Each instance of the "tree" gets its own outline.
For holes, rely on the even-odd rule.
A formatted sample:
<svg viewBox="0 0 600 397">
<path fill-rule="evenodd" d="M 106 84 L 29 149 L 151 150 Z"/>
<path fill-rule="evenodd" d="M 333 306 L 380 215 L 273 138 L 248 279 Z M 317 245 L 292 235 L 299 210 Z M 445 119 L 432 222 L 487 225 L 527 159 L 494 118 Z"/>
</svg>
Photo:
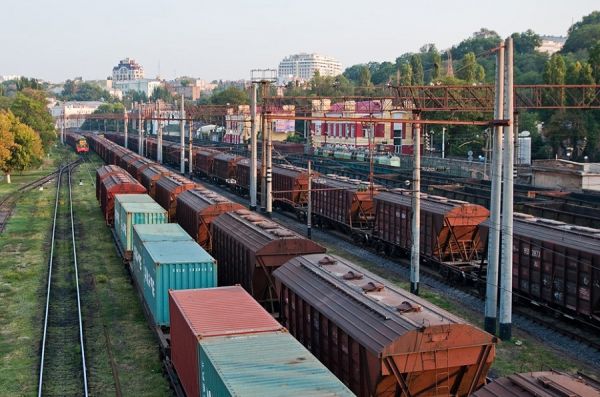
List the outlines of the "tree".
<svg viewBox="0 0 600 397">
<path fill-rule="evenodd" d="M 408 63 L 403 63 L 400 67 L 400 85 L 411 85 L 413 81 L 413 73 L 412 66 Z"/>
<path fill-rule="evenodd" d="M 12 125 L 11 117 L 7 111 L 0 111 L 0 169 L 3 170 L 6 168 L 6 162 L 10 159 L 14 144 L 14 139 L 13 134 L 11 130 L 11 123 Z M 9 184 L 10 182 L 10 177 L 6 177 Z"/>
<path fill-rule="evenodd" d="M 358 82 L 360 87 L 368 87 L 372 84 L 371 81 L 371 73 L 368 67 L 366 66 L 362 66 L 359 73 L 359 80 Z"/>
<path fill-rule="evenodd" d="M 590 15 L 584 16 L 582 20 L 576 23 L 569 28 L 567 39 L 561 51 L 562 53 L 575 52 L 582 50 L 589 49 L 596 41 L 600 40 L 600 11 L 594 11 Z"/>
<path fill-rule="evenodd" d="M 347 79 L 355 84 L 359 84 L 360 77 L 360 73 L 362 69 L 365 65 L 363 64 L 358 64 L 350 67 L 346 68 L 343 74 Z"/>
<path fill-rule="evenodd" d="M 412 85 L 424 85 L 424 73 L 420 55 L 414 54 L 410 60 L 410 65 L 412 69 Z"/>
<path fill-rule="evenodd" d="M 441 73 L 442 61 L 440 53 L 436 50 L 432 55 L 432 66 L 431 81 L 433 81 L 437 80 L 441 77 Z"/>
<path fill-rule="evenodd" d="M 480 82 L 485 78 L 485 72 L 482 66 L 478 63 L 475 54 L 472 52 L 468 52 L 461 61 L 459 68 L 457 71 L 457 77 L 469 83 Z"/>
<path fill-rule="evenodd" d="M 535 49 L 541 45 L 541 37 L 532 30 L 530 29 L 522 33 L 513 33 L 511 36 L 513 39 L 514 52 L 518 54 L 529 54 L 535 52 Z"/>
<path fill-rule="evenodd" d="M 64 85 L 63 90 L 61 94 L 61 98 L 66 101 L 107 101 L 112 99 L 111 94 L 97 85 L 92 83 L 83 82 L 79 80 L 67 80 Z"/>
<path fill-rule="evenodd" d="M 463 41 L 456 46 L 452 47 L 451 51 L 453 59 L 460 59 L 470 52 L 475 54 L 479 54 L 490 51 L 492 49 L 498 46 L 502 40 L 498 34 L 494 31 L 483 28 L 478 32 L 475 32 L 471 37 Z"/>
<path fill-rule="evenodd" d="M 11 183 L 10 175 L 14 171 L 22 171 L 29 168 L 40 165 L 44 154 L 41 140 L 38 134 L 30 127 L 21 122 L 9 112 L 5 114 L 5 118 L 4 125 L 8 119 L 9 131 L 13 135 L 14 142 L 10 150 L 10 157 L 2 164 L 0 169 L 6 174 L 7 183 Z"/>
<path fill-rule="evenodd" d="M 545 66 L 544 73 L 544 81 L 548 84 L 565 84 L 566 76 L 566 66 L 565 61 L 562 55 L 555 53 L 551 57 L 547 62 Z"/>
<path fill-rule="evenodd" d="M 156 88 L 155 88 L 150 98 L 153 101 L 161 100 L 168 103 L 172 103 L 173 101 L 173 97 L 166 87 L 160 86 Z"/>
<path fill-rule="evenodd" d="M 243 90 L 233 86 L 231 86 L 223 90 L 215 93 L 211 97 L 211 103 L 217 105 L 240 105 L 249 104 L 249 97 L 247 93 Z"/>
<path fill-rule="evenodd" d="M 46 94 L 42 91 L 26 88 L 22 91 L 17 93 L 15 98 L 10 105 L 10 109 L 13 114 L 20 119 L 20 121 L 30 127 L 37 132 L 42 140 L 44 147 L 49 147 L 57 138 L 53 120 L 46 106 Z"/>
<path fill-rule="evenodd" d="M 589 56 L 588 61 L 592 69 L 592 74 L 596 82 L 600 82 L 600 39 L 594 45 L 590 47 L 589 52 Z"/>
</svg>

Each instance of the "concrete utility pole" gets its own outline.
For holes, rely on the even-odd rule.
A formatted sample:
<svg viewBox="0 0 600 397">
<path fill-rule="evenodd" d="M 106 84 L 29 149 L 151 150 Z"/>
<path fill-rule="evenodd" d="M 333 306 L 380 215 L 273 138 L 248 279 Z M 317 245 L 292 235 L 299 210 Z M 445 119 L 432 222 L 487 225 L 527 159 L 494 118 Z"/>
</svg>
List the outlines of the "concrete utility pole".
<svg viewBox="0 0 600 397">
<path fill-rule="evenodd" d="M 266 123 L 267 141 L 267 150 L 266 183 L 266 195 L 267 199 L 266 204 L 266 214 L 269 219 L 272 215 L 272 151 L 272 121 L 269 119 L 268 123 Z M 268 111 L 267 114 L 271 114 Z"/>
<path fill-rule="evenodd" d="M 446 129 L 444 126 L 442 129 L 442 138 L 441 155 L 442 159 L 446 158 L 445 157 L 445 135 Z"/>
<path fill-rule="evenodd" d="M 180 170 L 181 174 L 185 174 L 185 124 L 184 117 L 185 119 L 184 102 L 184 97 L 182 93 L 181 97 L 180 112 L 180 143 L 181 147 L 180 164 Z"/>
<path fill-rule="evenodd" d="M 65 115 L 66 109 L 64 105 L 63 108 L 62 118 L 61 129 L 61 135 L 60 140 L 62 145 L 63 144 L 64 146 L 65 141 L 64 137 L 65 133 L 66 113 Z"/>
<path fill-rule="evenodd" d="M 307 164 L 308 172 L 308 187 L 307 202 L 308 200 L 307 207 L 307 238 L 312 240 L 312 229 L 311 231 L 312 225 L 312 164 L 311 160 L 308 160 L 308 166 Z"/>
<path fill-rule="evenodd" d="M 504 187 L 502 207 L 502 245 L 501 278 L 500 285 L 501 289 L 499 331 L 499 335 L 502 340 L 509 340 L 512 335 L 511 327 L 512 323 L 512 299 L 513 235 L 513 190 L 514 178 L 513 174 L 514 162 L 514 129 L 513 72 L 513 41 L 510 36 L 505 42 L 506 56 L 506 76 L 504 118 L 509 120 L 509 125 L 504 128 L 504 168 L 503 183 Z"/>
<path fill-rule="evenodd" d="M 266 188 L 267 183 L 266 182 L 267 164 L 266 160 L 267 144 L 266 134 L 265 105 L 265 101 L 263 98 L 263 104 L 261 108 L 261 124 L 262 146 L 262 157 L 261 168 L 262 174 L 261 193 L 261 210 L 264 212 L 266 209 L 266 203 L 267 199 Z M 262 87 L 262 95 L 264 99 L 266 92 L 266 83 L 261 81 Z"/>
<path fill-rule="evenodd" d="M 124 147 L 127 148 L 128 148 L 128 116 L 126 108 L 124 108 Z"/>
<path fill-rule="evenodd" d="M 142 105 L 143 104 L 139 103 L 138 108 L 138 153 L 139 155 L 143 155 L 142 150 L 142 137 L 143 133 L 142 114 L 141 109 Z"/>
<path fill-rule="evenodd" d="M 411 263 L 410 272 L 411 292 L 417 295 L 419 294 L 420 250 L 420 176 L 421 172 L 420 168 L 421 142 L 420 136 L 421 132 L 421 126 L 418 122 L 420 118 L 420 114 L 415 111 L 414 116 L 415 124 L 413 130 L 414 150 L 413 175 L 412 198 L 412 230 Z"/>
<path fill-rule="evenodd" d="M 495 335 L 497 332 L 497 300 L 498 278 L 498 267 L 500 247 L 501 208 L 502 156 L 502 126 L 494 126 L 492 130 L 493 136 L 493 141 L 491 175 L 490 225 L 488 237 L 488 254 L 487 263 L 486 290 L 485 312 L 484 327 L 485 331 Z M 504 115 L 504 48 L 502 45 L 497 52 L 496 59 L 495 98 L 494 119 L 501 119 Z"/>
<path fill-rule="evenodd" d="M 189 126 L 189 132 L 188 153 L 188 167 L 189 177 L 192 178 L 193 166 L 193 123 L 190 119 Z"/>
<path fill-rule="evenodd" d="M 157 114 L 159 121 L 158 119 L 157 134 L 157 162 L 161 164 L 163 163 L 162 149 L 163 143 L 162 121 L 161 119 L 160 121 L 161 115 L 160 106 L 160 102 L 158 102 L 157 105 Z"/>
<path fill-rule="evenodd" d="M 252 82 L 251 107 L 251 153 L 250 176 L 250 210 L 256 210 L 257 206 L 257 129 L 256 120 L 257 84 Z"/>
</svg>

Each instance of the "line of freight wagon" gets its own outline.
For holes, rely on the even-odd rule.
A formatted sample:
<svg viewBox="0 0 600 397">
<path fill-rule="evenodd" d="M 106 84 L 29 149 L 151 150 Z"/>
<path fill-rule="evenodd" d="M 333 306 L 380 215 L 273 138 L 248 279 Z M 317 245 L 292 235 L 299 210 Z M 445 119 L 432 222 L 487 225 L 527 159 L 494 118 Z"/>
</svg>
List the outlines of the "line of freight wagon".
<svg viewBox="0 0 600 397">
<path fill-rule="evenodd" d="M 239 208 L 214 218 L 209 225 L 212 255 L 216 258 L 219 285 L 240 284 L 268 308 L 277 311 L 284 326 L 355 393 L 362 396 L 407 394 L 436 395 L 450 391 L 457 395 L 467 395 L 484 384 L 486 374 L 494 359 L 496 338 L 423 300 L 395 287 L 346 260 L 325 254 L 322 247 L 254 213 Z M 103 138 L 92 137 L 90 146 L 109 163 L 115 163 L 122 148 Z M 169 179 L 168 174 L 155 178 L 145 178 L 146 182 L 154 180 L 154 186 L 146 185 L 158 200 L 162 179 Z M 163 340 L 171 343 L 171 352 L 175 349 L 174 332 L 162 326 L 158 329 L 164 335 Z M 157 293 L 159 283 L 149 270 L 143 277 L 144 285 L 154 285 Z M 110 196 L 108 177 L 100 181 L 100 195 Z M 144 171 L 131 174 L 147 176 L 155 165 L 144 164 Z M 119 222 L 139 219 L 138 215 L 118 215 Z M 134 234 L 148 225 L 131 225 Z M 309 255 L 302 247 L 319 247 Z M 136 269 L 137 256 L 134 251 L 132 268 Z M 163 303 L 164 311 L 166 296 L 156 300 Z M 153 290 L 143 286 L 145 295 Z M 164 291 L 177 288 L 170 284 Z M 201 189 L 197 195 L 203 198 Z"/>
<path fill-rule="evenodd" d="M 596 324 L 600 323 L 600 230 L 573 225 L 515 212 L 513 239 L 513 296 L 524 302 L 529 302 Z M 333 175 L 318 175 L 314 180 L 314 188 L 339 190 L 313 192 L 313 225 L 336 228 L 353 235 L 356 242 L 390 256 L 405 256 L 410 252 L 411 240 L 411 193 L 400 189 L 387 190 L 379 186 L 371 187 L 360 181 Z M 421 258 L 427 264 L 439 269 L 443 276 L 451 279 L 477 283 L 482 291 L 485 287 L 487 238 L 489 226 L 487 209 L 466 202 L 422 193 Z M 230 186 L 233 191 L 243 195 L 249 191 L 249 159 L 207 148 L 195 147 L 193 153 L 194 176 Z M 274 206 L 295 210 L 303 216 L 307 202 L 306 191 L 308 176 L 305 168 L 277 165 L 273 167 L 273 191 L 287 191 L 273 196 Z M 171 142 L 163 142 L 163 160 L 177 167 L 180 160 L 179 146 Z M 157 144 L 153 138 L 147 138 L 147 154 L 156 159 Z M 123 135 L 107 133 L 107 137 L 123 145 Z M 131 145 L 138 143 L 130 140 Z"/>
</svg>

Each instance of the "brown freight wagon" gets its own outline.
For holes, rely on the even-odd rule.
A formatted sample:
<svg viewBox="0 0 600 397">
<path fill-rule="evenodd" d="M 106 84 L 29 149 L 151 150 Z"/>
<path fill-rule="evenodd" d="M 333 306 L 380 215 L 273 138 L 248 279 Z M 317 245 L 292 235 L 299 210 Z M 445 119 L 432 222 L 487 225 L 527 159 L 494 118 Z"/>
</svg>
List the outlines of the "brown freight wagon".
<svg viewBox="0 0 600 397">
<path fill-rule="evenodd" d="M 178 195 L 187 190 L 193 189 L 198 186 L 190 180 L 182 176 L 176 174 L 172 174 L 163 177 L 157 180 L 155 190 L 156 196 L 155 201 L 168 211 L 169 219 L 170 222 L 174 222 L 176 218 L 177 206 L 177 199 Z"/>
<path fill-rule="evenodd" d="M 137 154 L 130 151 L 128 151 L 126 155 L 122 156 L 120 160 L 119 166 L 128 172 L 130 165 L 134 163 L 139 159 L 143 157 Z"/>
<path fill-rule="evenodd" d="M 249 158 L 244 158 L 237 162 L 235 176 L 235 181 L 234 189 L 240 194 L 246 194 L 250 191 L 251 161 Z M 262 163 L 259 161 L 257 161 L 257 193 L 260 194 L 260 189 L 262 178 Z"/>
<path fill-rule="evenodd" d="M 288 165 L 275 165 L 272 170 L 272 181 L 273 199 L 274 205 L 284 205 L 295 209 L 305 207 L 308 202 L 308 171 L 305 169 Z M 318 175 L 313 172 L 313 178 Z M 284 193 L 277 193 L 279 191 Z"/>
<path fill-rule="evenodd" d="M 221 153 L 220 151 L 206 148 L 202 148 L 196 151 L 193 166 L 194 174 L 199 177 L 210 177 L 213 172 L 213 160 L 215 156 Z"/>
<path fill-rule="evenodd" d="M 515 213 L 513 236 L 513 288 L 521 296 L 530 298 L 542 304 L 600 321 L 600 230 L 565 224 L 558 221 L 533 217 L 525 214 Z"/>
<path fill-rule="evenodd" d="M 317 225 L 328 225 L 338 227 L 346 231 L 356 229 L 371 229 L 374 219 L 374 210 L 373 199 L 379 192 L 380 187 L 376 185 L 372 187 L 366 182 L 333 175 L 325 177 L 315 178 L 312 184 L 312 209 Z"/>
<path fill-rule="evenodd" d="M 109 176 L 116 174 L 125 173 L 123 169 L 115 165 L 108 165 L 99 167 L 96 171 L 96 197 L 99 202 L 100 198 L 101 184 L 102 180 Z"/>
<path fill-rule="evenodd" d="M 103 179 L 100 186 L 101 195 L 100 200 L 101 208 L 105 218 L 106 222 L 109 226 L 113 226 L 114 216 L 114 198 L 115 194 L 143 194 L 147 192 L 147 190 L 127 173 L 117 173 L 109 176 Z"/>
<path fill-rule="evenodd" d="M 519 374 L 515 374 L 494 380 L 473 394 L 474 397 L 511 397 L 515 396 L 522 397 L 563 397 L 567 396 L 572 397 L 580 396 L 593 397 L 600 397 L 600 383 L 597 381 L 586 376 L 575 376 L 553 370 L 541 372 L 531 372 Z"/>
<path fill-rule="evenodd" d="M 123 148 L 122 146 L 116 145 L 109 150 L 110 154 L 109 159 L 110 157 L 110 159 L 109 163 L 117 165 L 121 164 L 121 159 L 131 153 L 128 149 Z"/>
<path fill-rule="evenodd" d="M 283 322 L 290 332 L 358 396 L 423 396 L 467 396 L 485 384 L 486 375 L 494 360 L 496 338 L 459 318 L 412 294 L 396 287 L 356 265 L 339 257 L 318 254 L 296 257 L 274 272 L 280 299 L 280 310 Z"/>
<path fill-rule="evenodd" d="M 156 163 L 146 158 L 139 156 L 137 160 L 129 165 L 127 170 L 132 177 L 137 180 L 141 183 L 141 176 L 143 171 L 147 168 L 151 166 L 156 164 Z"/>
<path fill-rule="evenodd" d="M 227 153 L 221 153 L 213 156 L 213 171 L 212 176 L 216 181 L 229 184 L 232 179 L 235 179 L 235 175 L 237 162 L 243 159 L 243 157 Z"/>
<path fill-rule="evenodd" d="M 272 274 L 273 270 L 282 265 L 288 260 L 299 255 L 325 252 L 325 248 L 261 216 L 246 210 L 238 210 L 233 212 L 226 213 L 214 219 L 211 226 L 212 236 L 212 255 L 218 262 L 218 285 L 228 285 L 241 284 L 258 302 L 269 303 L 272 310 L 277 299 Z"/>
<path fill-rule="evenodd" d="M 420 252 L 422 257 L 438 262 L 442 262 L 463 271 L 469 271 L 480 265 L 483 243 L 480 233 L 480 224 L 489 218 L 489 211 L 481 206 L 460 201 L 447 199 L 443 197 L 421 194 Z M 389 255 L 397 252 L 408 253 L 412 246 L 412 191 L 397 188 L 393 192 L 382 192 L 375 197 L 375 221 L 373 231 L 373 238 L 378 243 L 380 249 L 384 249 Z"/>
<path fill-rule="evenodd" d="M 216 193 L 202 187 L 196 187 L 196 188 L 185 191 L 177 196 L 177 222 L 205 249 L 210 253 L 212 250 L 210 226 L 215 218 L 224 213 L 233 211 L 244 208 L 242 205 L 235 203 Z"/>
<path fill-rule="evenodd" d="M 147 189 L 149 195 L 156 200 L 156 182 L 161 178 L 172 174 L 173 173 L 166 168 L 157 164 L 154 164 L 144 169 L 141 173 L 141 182 L 143 186 Z"/>
</svg>

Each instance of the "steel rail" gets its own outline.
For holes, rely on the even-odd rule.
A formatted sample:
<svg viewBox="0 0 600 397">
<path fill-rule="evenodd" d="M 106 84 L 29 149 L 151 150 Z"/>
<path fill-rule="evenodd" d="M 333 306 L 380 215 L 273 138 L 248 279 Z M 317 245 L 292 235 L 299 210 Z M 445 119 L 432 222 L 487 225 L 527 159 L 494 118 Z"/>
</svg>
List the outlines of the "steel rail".
<svg viewBox="0 0 600 397">
<path fill-rule="evenodd" d="M 38 397 L 42 397 L 42 387 L 44 370 L 45 352 L 47 335 L 48 319 L 49 305 L 50 301 L 51 283 L 53 264 L 55 241 L 55 237 L 59 199 L 62 175 L 65 167 L 61 167 L 58 172 L 57 181 L 57 185 L 55 201 L 51 239 L 51 245 L 49 259 L 48 272 L 47 291 L 45 309 L 43 334 L 42 343 L 42 349 L 40 361 L 40 369 L 38 385 Z"/>
</svg>

